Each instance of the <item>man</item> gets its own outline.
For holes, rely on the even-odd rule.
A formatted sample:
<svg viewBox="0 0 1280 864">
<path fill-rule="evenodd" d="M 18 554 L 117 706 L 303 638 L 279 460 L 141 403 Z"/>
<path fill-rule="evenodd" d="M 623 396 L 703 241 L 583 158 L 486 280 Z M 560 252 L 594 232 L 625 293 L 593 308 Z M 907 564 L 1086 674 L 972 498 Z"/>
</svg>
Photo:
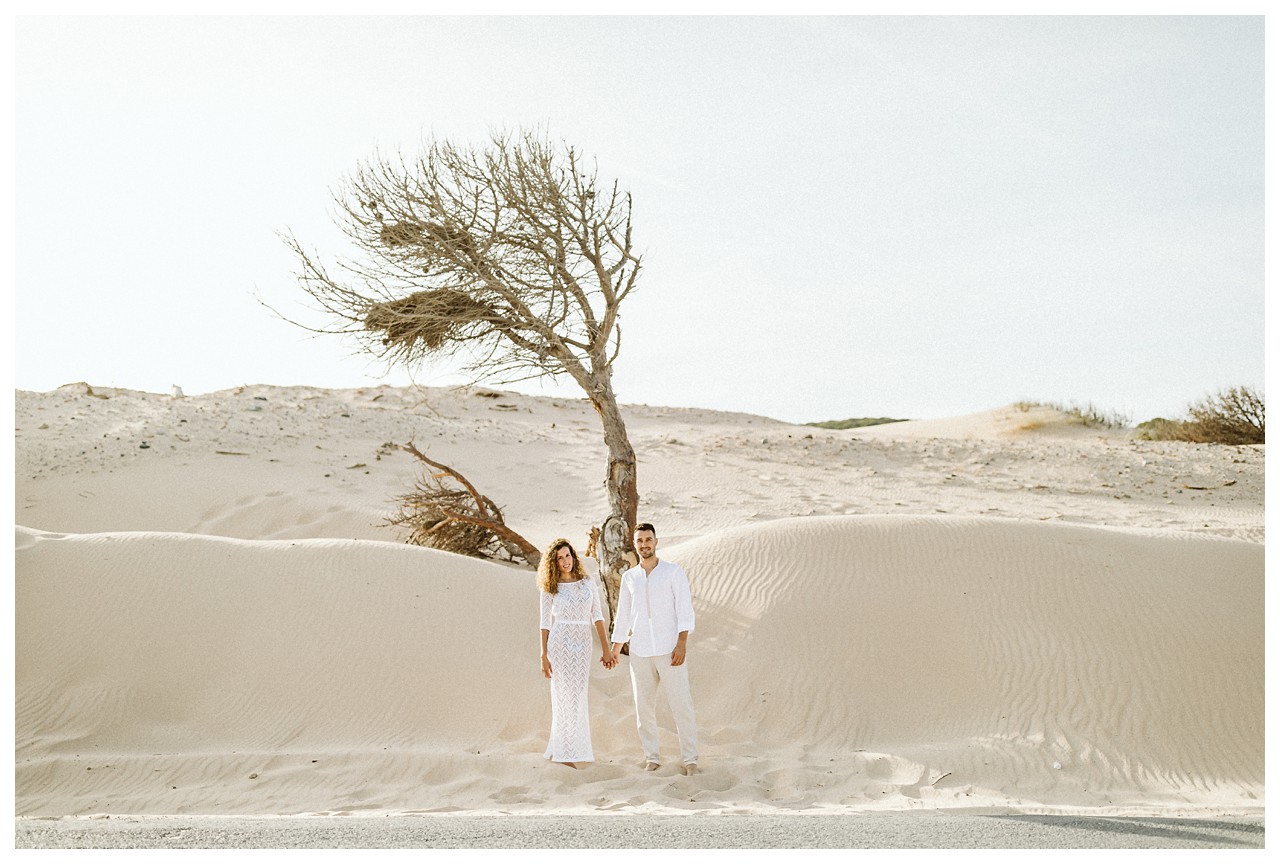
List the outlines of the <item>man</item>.
<svg viewBox="0 0 1280 864">
<path fill-rule="evenodd" d="M 663 693 L 674 717 L 679 736 L 684 773 L 691 776 L 697 772 L 697 740 L 695 715 L 690 694 L 685 660 L 687 637 L 694 628 L 694 615 L 687 576 L 679 565 L 658 559 L 656 531 L 651 523 L 639 523 L 634 530 L 634 544 L 641 562 L 623 573 L 612 637 L 613 658 L 617 661 L 623 643 L 630 641 L 629 657 L 639 736 L 645 757 L 645 771 L 659 768 L 659 734 L 656 717 L 656 699 L 659 688 Z"/>
</svg>

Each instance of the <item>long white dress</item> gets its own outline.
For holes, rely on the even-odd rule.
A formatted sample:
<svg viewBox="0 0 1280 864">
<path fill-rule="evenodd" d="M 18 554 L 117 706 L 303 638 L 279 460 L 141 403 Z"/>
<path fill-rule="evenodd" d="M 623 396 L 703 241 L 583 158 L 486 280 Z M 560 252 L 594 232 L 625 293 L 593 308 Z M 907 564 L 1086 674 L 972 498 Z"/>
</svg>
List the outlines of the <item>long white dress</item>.
<svg viewBox="0 0 1280 864">
<path fill-rule="evenodd" d="M 595 622 L 604 620 L 595 584 L 588 578 L 574 582 L 560 582 L 555 596 L 541 591 L 540 628 L 548 630 L 547 654 L 552 670 L 550 686 L 552 709 L 550 740 L 544 756 L 557 762 L 593 762 L 588 705 L 588 687 L 592 656 L 592 637 Z"/>
</svg>

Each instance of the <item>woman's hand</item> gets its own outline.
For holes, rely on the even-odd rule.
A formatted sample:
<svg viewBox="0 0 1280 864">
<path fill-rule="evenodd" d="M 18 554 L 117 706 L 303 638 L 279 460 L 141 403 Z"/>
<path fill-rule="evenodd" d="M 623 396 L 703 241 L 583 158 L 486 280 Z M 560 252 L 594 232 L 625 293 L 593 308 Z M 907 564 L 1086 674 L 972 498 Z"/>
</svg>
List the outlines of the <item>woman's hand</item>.
<svg viewBox="0 0 1280 864">
<path fill-rule="evenodd" d="M 544 656 L 541 659 L 542 672 L 545 678 L 550 679 L 552 676 L 552 668 L 548 657 Z"/>
<path fill-rule="evenodd" d="M 606 650 L 600 660 L 605 669 L 612 669 L 618 662 L 610 650 Z"/>
</svg>

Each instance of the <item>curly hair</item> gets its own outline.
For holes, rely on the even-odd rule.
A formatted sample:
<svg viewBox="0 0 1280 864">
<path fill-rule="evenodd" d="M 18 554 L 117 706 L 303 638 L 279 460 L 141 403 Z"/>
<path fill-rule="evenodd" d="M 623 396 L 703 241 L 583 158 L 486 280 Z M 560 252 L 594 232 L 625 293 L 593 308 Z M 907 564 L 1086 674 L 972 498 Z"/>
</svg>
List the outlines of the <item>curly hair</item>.
<svg viewBox="0 0 1280 864">
<path fill-rule="evenodd" d="M 549 594 L 557 594 L 559 579 L 559 569 L 556 558 L 559 550 L 566 547 L 570 550 L 573 560 L 573 573 L 583 579 L 588 578 L 580 558 L 568 539 L 560 538 L 551 543 L 542 557 L 538 569 L 538 585 L 541 590 Z"/>
</svg>

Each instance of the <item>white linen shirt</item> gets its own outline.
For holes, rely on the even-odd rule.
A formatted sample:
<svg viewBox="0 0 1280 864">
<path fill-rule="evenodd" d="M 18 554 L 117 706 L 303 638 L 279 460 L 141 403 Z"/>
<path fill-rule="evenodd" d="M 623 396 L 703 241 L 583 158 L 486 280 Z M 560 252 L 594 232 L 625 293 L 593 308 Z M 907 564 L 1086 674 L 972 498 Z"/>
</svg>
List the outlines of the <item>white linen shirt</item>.
<svg viewBox="0 0 1280 864">
<path fill-rule="evenodd" d="M 649 657 L 669 654 L 675 649 L 679 632 L 694 630 L 694 614 L 687 575 L 679 565 L 660 559 L 651 573 L 647 574 L 641 565 L 636 565 L 622 575 L 616 616 L 611 641 L 615 643 L 630 642 L 630 656 Z"/>
</svg>

